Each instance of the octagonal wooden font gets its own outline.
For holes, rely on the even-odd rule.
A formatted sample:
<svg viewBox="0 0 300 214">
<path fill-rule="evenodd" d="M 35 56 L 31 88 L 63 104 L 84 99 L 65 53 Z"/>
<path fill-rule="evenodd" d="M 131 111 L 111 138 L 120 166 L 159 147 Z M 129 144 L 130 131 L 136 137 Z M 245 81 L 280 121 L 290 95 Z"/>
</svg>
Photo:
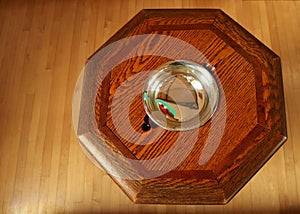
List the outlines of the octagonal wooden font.
<svg viewBox="0 0 300 214">
<path fill-rule="evenodd" d="M 280 58 L 236 22 L 219 9 L 148 9 L 143 10 L 134 17 L 90 57 L 78 80 L 73 99 L 73 117 L 75 130 L 83 150 L 96 165 L 104 169 L 134 203 L 199 204 L 223 204 L 228 202 L 266 162 L 287 139 L 283 91 Z M 160 65 L 171 60 L 189 60 L 199 63 L 208 63 L 215 68 L 214 73 L 220 89 L 220 99 L 217 111 L 209 122 L 194 130 L 182 132 L 171 132 L 155 125 L 147 133 L 141 129 L 145 115 L 142 100 L 142 88 L 148 76 Z"/>
</svg>

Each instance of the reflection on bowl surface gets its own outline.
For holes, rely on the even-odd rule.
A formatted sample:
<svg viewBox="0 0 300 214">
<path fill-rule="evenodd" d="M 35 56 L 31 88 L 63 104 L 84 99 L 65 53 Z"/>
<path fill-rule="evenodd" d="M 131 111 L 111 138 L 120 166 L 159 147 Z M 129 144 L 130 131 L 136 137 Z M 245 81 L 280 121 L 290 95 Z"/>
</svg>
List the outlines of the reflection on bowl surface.
<svg viewBox="0 0 300 214">
<path fill-rule="evenodd" d="M 216 110 L 219 98 L 219 92 L 217 83 L 212 73 L 215 69 L 208 64 L 202 65 L 189 61 L 179 60 L 169 62 L 158 67 L 145 83 L 143 91 L 143 101 L 145 110 L 151 119 L 158 125 L 165 129 L 173 131 L 184 131 L 193 129 L 205 124 L 212 116 Z"/>
</svg>

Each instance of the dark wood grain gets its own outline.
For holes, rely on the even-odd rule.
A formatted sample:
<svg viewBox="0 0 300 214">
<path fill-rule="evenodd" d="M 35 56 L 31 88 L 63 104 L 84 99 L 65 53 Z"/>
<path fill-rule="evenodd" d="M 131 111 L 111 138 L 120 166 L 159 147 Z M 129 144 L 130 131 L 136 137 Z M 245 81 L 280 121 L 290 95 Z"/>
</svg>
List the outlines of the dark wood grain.
<svg viewBox="0 0 300 214">
<path fill-rule="evenodd" d="M 113 170 L 124 174 L 128 171 L 142 178 L 133 180 L 111 176 L 130 198 L 137 203 L 209 204 L 223 204 L 229 201 L 276 151 L 286 141 L 286 125 L 280 61 L 279 57 L 228 16 L 219 10 L 200 9 L 184 10 L 166 10 L 144 10 L 139 13 L 99 49 L 99 50 L 123 38 L 141 34 L 167 35 L 180 39 L 192 45 L 202 52 L 210 63 L 215 67 L 219 85 L 223 88 L 218 109 L 213 119 L 220 122 L 226 113 L 226 122 L 223 135 L 217 148 L 207 162 L 199 165 L 199 159 L 203 154 L 209 157 L 210 151 L 206 144 L 210 131 L 220 125 L 211 121 L 198 129 L 198 134 L 186 132 L 184 139 L 187 143 L 196 137 L 196 141 L 187 157 L 178 165 L 174 166 L 170 165 L 170 170 L 159 177 L 143 180 L 143 176 L 152 171 L 163 169 L 171 163 L 162 163 L 158 168 L 155 162 L 146 169 L 138 165 L 131 165 L 126 158 L 134 160 L 152 160 L 166 154 L 173 146 L 181 133 L 166 131 L 159 127 L 154 128 L 148 132 L 142 132 L 141 127 L 145 114 L 142 104 L 141 89 L 150 71 L 165 62 L 176 59 L 176 51 L 173 59 L 157 56 L 144 55 L 123 61 L 115 67 L 104 77 L 97 66 L 88 66 L 85 71 L 82 94 L 78 130 L 79 138 L 92 159 L 109 172 L 111 165 L 104 165 L 108 160 L 118 163 Z M 128 118 L 130 126 L 122 128 L 122 116 L 128 114 L 128 108 L 129 112 Z M 117 159 L 108 153 L 103 152 L 108 148 L 121 155 L 121 159 Z M 150 40 L 140 42 L 141 49 L 149 48 Z M 110 53 L 111 59 L 122 49 L 118 48 Z M 152 48 L 159 49 L 162 44 L 156 41 Z M 91 145 L 97 148 L 97 155 L 91 149 Z M 114 110 L 115 119 L 120 122 L 115 123 L 112 112 Z M 136 93 L 136 96 L 130 97 L 130 93 Z M 140 74 L 136 79 L 132 79 L 136 74 Z M 120 126 L 124 132 L 118 133 Z M 94 54 L 88 59 L 93 60 Z M 113 107 L 114 99 L 117 104 Z M 170 52 L 174 51 L 170 46 Z"/>
</svg>

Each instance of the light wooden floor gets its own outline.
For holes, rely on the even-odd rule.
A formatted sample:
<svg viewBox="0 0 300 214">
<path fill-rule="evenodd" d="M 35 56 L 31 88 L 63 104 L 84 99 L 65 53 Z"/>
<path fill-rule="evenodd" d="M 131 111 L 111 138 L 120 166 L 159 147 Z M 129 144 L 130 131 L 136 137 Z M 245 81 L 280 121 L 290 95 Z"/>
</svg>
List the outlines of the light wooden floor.
<svg viewBox="0 0 300 214">
<path fill-rule="evenodd" d="M 0 0 L 0 209 L 0 213 L 83 213 L 98 212 L 107 213 L 111 212 L 118 213 L 272 213 L 300 213 L 300 57 L 300 1 L 257 1 L 253 0 L 237 1 L 183 1 L 179 0 L 123 1 L 82 1 L 64 0 L 18 1 Z M 142 8 L 200 7 L 221 8 L 264 43 L 281 56 L 285 91 L 289 140 L 236 196 L 227 206 L 177 206 L 155 205 L 134 205 L 105 173 L 98 169 L 85 157 L 78 144 L 72 127 L 71 108 L 73 90 L 78 76 L 87 58 L 116 31 Z"/>
</svg>

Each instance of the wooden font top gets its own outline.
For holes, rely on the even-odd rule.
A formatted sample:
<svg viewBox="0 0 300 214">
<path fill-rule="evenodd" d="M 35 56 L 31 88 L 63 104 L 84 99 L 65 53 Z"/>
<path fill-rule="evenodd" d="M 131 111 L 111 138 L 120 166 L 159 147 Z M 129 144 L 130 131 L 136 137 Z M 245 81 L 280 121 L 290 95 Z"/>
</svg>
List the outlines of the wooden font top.
<svg viewBox="0 0 300 214">
<path fill-rule="evenodd" d="M 138 203 L 160 203 L 211 204 L 228 202 L 234 195 L 254 174 L 282 144 L 286 139 L 285 116 L 280 58 L 224 13 L 220 10 L 198 9 L 173 9 L 171 10 L 143 10 L 130 21 L 96 52 L 90 58 L 83 75 L 80 97 L 77 132 L 81 144 L 93 161 L 106 170 L 132 200 Z M 151 70 L 170 60 L 183 59 L 177 57 L 188 57 L 184 60 L 208 62 L 217 69 L 215 74 L 221 89 L 221 96 L 218 109 L 212 120 L 198 129 L 182 133 L 167 131 L 159 127 L 152 128 L 149 132 L 142 132 L 141 127 L 145 113 L 142 103 L 142 87 Z M 197 57 L 186 50 L 178 48 L 182 45 L 180 41 L 187 43 L 201 53 L 203 57 Z M 110 49 L 101 55 L 105 48 Z M 173 42 L 168 38 L 176 38 Z"/>
</svg>

